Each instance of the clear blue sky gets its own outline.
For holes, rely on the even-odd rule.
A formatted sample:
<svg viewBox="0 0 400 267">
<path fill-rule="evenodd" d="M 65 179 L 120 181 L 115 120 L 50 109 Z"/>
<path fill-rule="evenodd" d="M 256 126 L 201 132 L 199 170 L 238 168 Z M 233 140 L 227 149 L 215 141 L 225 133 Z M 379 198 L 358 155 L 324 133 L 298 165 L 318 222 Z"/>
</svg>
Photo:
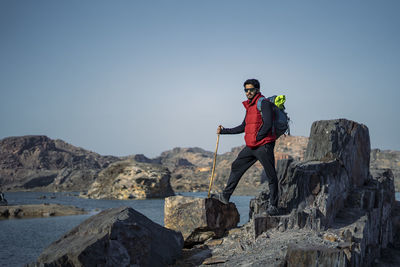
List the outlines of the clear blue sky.
<svg viewBox="0 0 400 267">
<path fill-rule="evenodd" d="M 365 124 L 369 128 L 372 148 L 400 150 L 399 134 L 400 130 L 400 1 L 155 1 L 43 1 L 1 0 L 0 5 L 0 138 L 32 134 L 43 134 L 102 154 L 123 155 L 142 153 L 152 157 L 174 147 L 200 147 L 213 151 L 215 147 L 217 125 L 232 127 L 241 123 L 244 117 L 244 109 L 241 103 L 245 98 L 242 85 L 247 78 L 259 78 L 263 95 L 283 94 L 287 96 L 287 110 L 293 121 L 291 134 L 309 136 L 312 121 L 327 119 L 346 118 Z M 220 137 L 220 152 L 229 151 L 232 147 L 244 144 L 243 135 Z"/>
</svg>

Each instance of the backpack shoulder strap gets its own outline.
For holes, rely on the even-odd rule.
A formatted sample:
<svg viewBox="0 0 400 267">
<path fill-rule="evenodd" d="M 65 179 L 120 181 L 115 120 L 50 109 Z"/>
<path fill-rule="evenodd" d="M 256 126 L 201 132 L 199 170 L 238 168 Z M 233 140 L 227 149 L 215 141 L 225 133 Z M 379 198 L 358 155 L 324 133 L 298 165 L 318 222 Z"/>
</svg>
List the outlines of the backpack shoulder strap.
<svg viewBox="0 0 400 267">
<path fill-rule="evenodd" d="M 257 102 L 257 108 L 261 113 L 261 105 L 262 101 L 266 98 L 264 97 L 260 97 Z"/>
</svg>

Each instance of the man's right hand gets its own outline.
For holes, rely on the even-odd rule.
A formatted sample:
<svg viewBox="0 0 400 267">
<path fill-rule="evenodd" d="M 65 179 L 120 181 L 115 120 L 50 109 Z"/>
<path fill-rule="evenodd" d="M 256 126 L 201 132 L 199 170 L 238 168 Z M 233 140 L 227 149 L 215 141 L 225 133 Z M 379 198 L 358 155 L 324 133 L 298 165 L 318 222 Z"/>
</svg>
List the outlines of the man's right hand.
<svg viewBox="0 0 400 267">
<path fill-rule="evenodd" d="M 219 125 L 217 129 L 217 134 L 220 134 L 222 129 L 225 128 L 221 125 Z"/>
</svg>

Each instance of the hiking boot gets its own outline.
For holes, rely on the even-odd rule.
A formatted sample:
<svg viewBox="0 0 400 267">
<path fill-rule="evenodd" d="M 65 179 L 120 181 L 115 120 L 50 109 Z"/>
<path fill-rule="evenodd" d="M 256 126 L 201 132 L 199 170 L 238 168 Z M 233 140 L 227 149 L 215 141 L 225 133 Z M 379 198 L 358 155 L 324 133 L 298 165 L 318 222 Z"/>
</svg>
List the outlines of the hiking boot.
<svg viewBox="0 0 400 267">
<path fill-rule="evenodd" d="M 228 199 L 225 197 L 224 196 L 222 193 L 219 193 L 215 194 L 211 194 L 211 198 L 217 199 L 218 200 L 224 204 L 229 204 L 229 199 Z"/>
<path fill-rule="evenodd" d="M 267 211 L 268 215 L 273 216 L 278 215 L 279 212 L 276 206 L 272 206 L 272 205 L 268 207 Z"/>
</svg>

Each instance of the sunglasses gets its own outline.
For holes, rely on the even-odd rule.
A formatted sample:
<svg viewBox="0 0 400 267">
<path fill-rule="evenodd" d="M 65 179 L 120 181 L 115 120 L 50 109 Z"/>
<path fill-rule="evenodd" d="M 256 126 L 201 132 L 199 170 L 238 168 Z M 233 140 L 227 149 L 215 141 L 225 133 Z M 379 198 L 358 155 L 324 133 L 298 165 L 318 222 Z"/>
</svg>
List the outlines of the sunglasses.
<svg viewBox="0 0 400 267">
<path fill-rule="evenodd" d="M 250 88 L 248 89 L 246 88 L 244 89 L 245 93 L 249 92 L 249 91 L 253 93 L 254 92 L 258 89 L 256 88 Z"/>
</svg>

